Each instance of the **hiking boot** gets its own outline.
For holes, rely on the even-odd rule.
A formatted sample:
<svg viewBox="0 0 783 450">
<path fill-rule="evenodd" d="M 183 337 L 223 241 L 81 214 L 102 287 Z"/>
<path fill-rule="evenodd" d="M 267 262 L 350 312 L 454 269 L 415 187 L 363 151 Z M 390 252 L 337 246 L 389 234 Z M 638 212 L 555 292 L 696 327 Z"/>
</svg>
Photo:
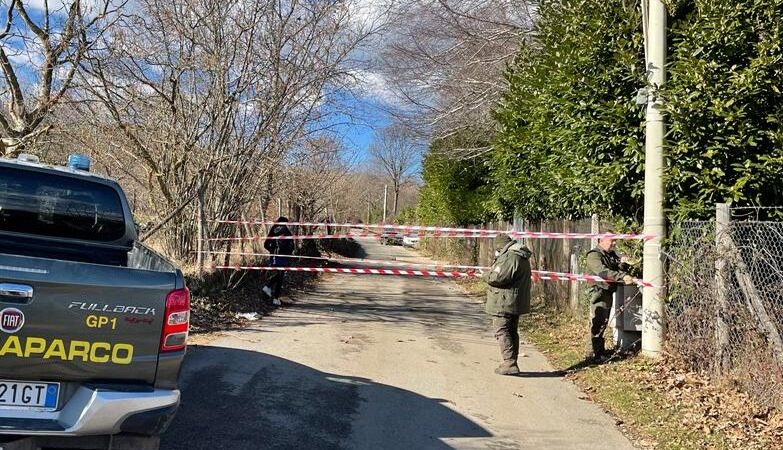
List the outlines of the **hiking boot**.
<svg viewBox="0 0 783 450">
<path fill-rule="evenodd" d="M 585 362 L 593 364 L 601 364 L 606 362 L 610 360 L 613 356 L 613 352 L 607 352 L 605 351 L 601 353 L 596 353 L 591 351 L 586 354 L 584 358 Z"/>
<path fill-rule="evenodd" d="M 501 375 L 516 375 L 520 373 L 520 370 L 516 362 L 510 364 L 505 362 L 495 369 L 495 373 Z"/>
</svg>

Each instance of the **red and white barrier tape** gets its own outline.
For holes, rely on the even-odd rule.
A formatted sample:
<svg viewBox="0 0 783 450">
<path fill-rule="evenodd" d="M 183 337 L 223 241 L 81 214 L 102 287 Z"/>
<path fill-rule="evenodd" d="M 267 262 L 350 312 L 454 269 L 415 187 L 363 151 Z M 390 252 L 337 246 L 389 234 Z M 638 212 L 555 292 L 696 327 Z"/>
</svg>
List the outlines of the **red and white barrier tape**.
<svg viewBox="0 0 783 450">
<path fill-rule="evenodd" d="M 473 278 L 477 276 L 475 272 L 459 272 L 455 271 L 388 269 L 352 268 L 303 267 L 247 266 L 238 265 L 212 265 L 213 269 L 249 270 L 262 271 L 281 271 L 304 272 L 359 274 L 389 275 L 456 278 Z M 591 275 L 533 270 L 531 276 L 533 281 L 578 281 L 592 283 L 617 283 L 615 281 Z M 636 279 L 635 283 L 641 287 L 655 287 L 655 284 Z"/>
<path fill-rule="evenodd" d="M 272 236 L 268 237 L 262 236 L 238 237 L 214 238 L 209 238 L 206 240 L 214 242 L 237 241 L 250 241 L 273 240 L 298 240 L 321 239 L 347 239 L 367 237 L 367 235 L 363 235 L 352 233 L 347 233 L 343 234 L 321 234 L 303 235 L 281 236 Z"/>
<path fill-rule="evenodd" d="M 512 231 L 507 234 L 516 239 L 524 238 L 533 239 L 603 239 L 610 238 L 616 240 L 644 240 L 646 241 L 653 240 L 657 237 L 650 235 L 627 234 L 609 233 L 569 233 L 547 232 L 520 232 Z"/>
<path fill-rule="evenodd" d="M 375 234 L 359 233 L 339 233 L 335 234 L 315 233 L 317 234 L 282 236 L 272 236 L 268 237 L 262 236 L 237 236 L 221 238 L 209 238 L 208 241 L 222 242 L 229 241 L 250 241 L 273 240 L 299 240 L 332 239 L 353 239 L 370 238 L 377 239 L 380 237 Z M 446 234 L 434 234 L 429 237 L 438 238 L 457 238 L 461 237 L 474 238 L 488 237 L 489 238 L 497 236 L 497 234 L 487 234 L 483 235 L 475 234 L 451 232 Z"/>
<path fill-rule="evenodd" d="M 621 283 L 617 280 L 605 279 L 601 277 L 587 274 L 573 274 L 569 273 L 532 270 L 532 277 L 534 281 L 542 280 L 561 281 L 578 281 L 590 283 Z M 641 287 L 656 287 L 655 284 L 635 278 L 634 283 Z"/>
<path fill-rule="evenodd" d="M 437 263 L 416 263 L 392 260 L 380 260 L 357 258 L 345 258 L 323 257 L 292 255 L 281 255 L 282 258 L 328 261 L 341 263 L 342 262 L 364 264 L 389 265 L 403 267 L 424 267 L 445 268 L 449 268 L 479 271 L 488 270 L 488 267 L 478 266 Z M 238 252 L 202 251 L 203 254 L 216 254 L 234 256 L 255 256 L 269 257 L 276 256 L 268 253 Z"/>
<path fill-rule="evenodd" d="M 446 234 L 452 237 L 494 237 L 504 233 L 516 238 L 543 239 L 590 239 L 611 238 L 617 240 L 653 240 L 656 236 L 648 235 L 617 233 L 573 233 L 551 232 L 538 232 L 484 229 L 407 225 L 379 224 L 331 223 L 305 222 L 243 221 L 237 220 L 212 220 L 216 223 L 251 225 L 272 225 L 305 226 L 341 228 L 345 227 L 362 229 L 399 230 L 406 234 L 416 234 L 423 235 L 429 233 L 436 235 Z"/>
<path fill-rule="evenodd" d="M 304 272 L 335 273 L 358 274 L 393 275 L 432 277 L 463 278 L 470 278 L 476 276 L 470 273 L 443 271 L 411 270 L 391 269 L 375 269 L 353 268 L 302 267 L 266 267 L 244 266 L 221 266 L 217 265 L 212 267 L 215 269 L 252 270 L 263 271 L 281 271 Z"/>
<path fill-rule="evenodd" d="M 481 232 L 463 232 L 453 231 L 445 234 L 441 233 L 435 233 L 428 237 L 439 238 L 492 238 L 502 234 L 506 234 L 513 238 L 518 239 L 524 238 L 533 239 L 590 239 L 611 238 L 617 240 L 637 240 L 639 239 L 650 240 L 654 238 L 637 235 L 627 234 L 615 234 L 605 233 L 601 234 L 579 233 L 522 232 L 508 231 L 510 232 L 487 232 L 486 230 Z M 334 239 L 345 239 L 366 238 L 370 235 L 355 233 L 333 234 L 318 233 L 307 235 L 277 236 L 266 237 L 262 236 L 211 238 L 206 240 L 215 242 L 236 241 L 284 240 Z"/>
<path fill-rule="evenodd" d="M 449 232 L 488 232 L 501 233 L 506 231 L 493 230 L 474 228 L 462 228 L 412 225 L 384 224 L 343 223 L 304 222 L 281 222 L 252 220 L 248 221 L 234 220 L 225 220 L 218 219 L 210 221 L 216 223 L 250 225 L 276 225 L 299 226 L 347 228 L 371 229 L 404 230 L 410 232 L 417 231 L 436 232 L 434 231 Z"/>
</svg>

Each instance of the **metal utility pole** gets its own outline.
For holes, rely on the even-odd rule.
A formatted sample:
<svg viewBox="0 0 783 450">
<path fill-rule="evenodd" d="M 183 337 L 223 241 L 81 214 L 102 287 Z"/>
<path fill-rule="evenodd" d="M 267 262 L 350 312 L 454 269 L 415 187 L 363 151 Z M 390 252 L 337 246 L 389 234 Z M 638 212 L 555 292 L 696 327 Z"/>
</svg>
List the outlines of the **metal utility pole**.
<svg viewBox="0 0 783 450">
<path fill-rule="evenodd" d="M 663 176 L 664 170 L 664 158 L 663 153 L 665 130 L 662 99 L 657 92 L 665 83 L 665 68 L 667 52 L 666 30 L 667 26 L 667 12 L 662 0 L 645 0 L 642 5 L 645 21 L 645 47 L 647 71 L 649 79 L 646 119 L 645 166 L 644 208 L 644 234 L 655 236 L 653 240 L 645 241 L 643 253 L 643 279 L 661 287 L 664 282 L 663 263 L 661 256 L 661 241 L 665 237 L 664 196 Z M 664 290 L 660 287 L 644 287 L 642 298 L 642 350 L 645 355 L 655 357 L 659 356 L 662 349 L 665 325 L 664 320 Z"/>
<path fill-rule="evenodd" d="M 387 204 L 388 190 L 388 186 L 386 183 L 384 186 L 383 208 L 383 218 L 382 222 L 386 224 L 387 216 Z"/>
</svg>

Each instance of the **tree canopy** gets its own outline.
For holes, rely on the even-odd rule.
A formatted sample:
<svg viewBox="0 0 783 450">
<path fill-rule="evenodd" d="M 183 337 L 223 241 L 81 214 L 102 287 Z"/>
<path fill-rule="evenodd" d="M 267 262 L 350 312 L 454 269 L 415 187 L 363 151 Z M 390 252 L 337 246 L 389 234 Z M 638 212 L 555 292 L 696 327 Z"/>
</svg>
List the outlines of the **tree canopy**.
<svg viewBox="0 0 783 450">
<path fill-rule="evenodd" d="M 783 0 L 741 0 L 729 2 L 713 0 L 671 2 L 670 9 L 680 20 L 674 24 L 671 34 L 670 80 L 663 94 L 667 103 L 669 128 L 667 152 L 670 163 L 667 180 L 668 199 L 674 214 L 680 217 L 708 215 L 716 202 L 730 201 L 737 204 L 768 205 L 780 204 L 783 197 L 783 98 L 780 81 L 783 77 Z"/>
<path fill-rule="evenodd" d="M 434 141 L 422 163 L 423 182 L 424 186 L 420 192 L 420 202 L 417 211 L 418 219 L 424 223 L 434 224 L 439 223 L 468 225 L 484 223 L 490 216 L 486 207 L 486 203 L 492 191 L 488 177 L 489 171 L 485 158 L 461 159 L 452 158 L 449 154 L 451 149 L 462 147 L 459 135 Z"/>
<path fill-rule="evenodd" d="M 509 218 L 516 212 L 529 219 L 583 217 L 595 213 L 639 223 L 643 213 L 644 131 L 644 106 L 635 102 L 638 89 L 646 86 L 642 16 L 638 0 L 541 0 L 538 5 L 534 37 L 520 43 L 515 60 L 506 70 L 507 89 L 493 114 L 498 128 L 495 136 L 480 136 L 494 142 L 488 162 L 490 171 L 479 170 L 474 175 L 482 179 L 484 206 L 491 215 Z M 780 80 L 783 76 L 783 0 L 674 0 L 667 3 L 670 14 L 668 80 L 665 88 L 648 87 L 653 94 L 662 96 L 666 104 L 667 140 L 666 202 L 670 218 L 681 219 L 710 216 L 716 202 L 730 201 L 736 204 L 779 205 L 783 193 L 779 181 L 783 175 Z M 443 167 L 466 167 L 466 162 L 447 162 L 429 158 L 423 169 L 425 184 L 422 210 L 442 208 L 462 202 L 445 202 L 461 173 Z M 445 188 L 438 196 L 431 191 Z"/>
<path fill-rule="evenodd" d="M 494 209 L 506 217 L 515 211 L 530 219 L 582 216 L 601 211 L 614 215 L 635 216 L 641 213 L 643 183 L 643 108 L 634 102 L 635 94 L 645 81 L 641 14 L 635 1 L 620 0 L 600 1 L 541 1 L 535 41 L 522 45 L 515 62 L 507 71 L 508 90 L 495 114 L 500 130 L 492 160 L 492 174 Z"/>
</svg>

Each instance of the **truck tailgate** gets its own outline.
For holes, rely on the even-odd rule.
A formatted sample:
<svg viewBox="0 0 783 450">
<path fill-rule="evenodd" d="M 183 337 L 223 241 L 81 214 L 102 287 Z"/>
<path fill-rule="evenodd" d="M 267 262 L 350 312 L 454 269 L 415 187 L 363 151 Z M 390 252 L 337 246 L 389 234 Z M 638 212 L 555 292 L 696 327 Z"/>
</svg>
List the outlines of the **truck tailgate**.
<svg viewBox="0 0 783 450">
<path fill-rule="evenodd" d="M 55 381 L 93 381 L 106 382 L 119 381 L 152 384 L 156 374 L 166 297 L 175 287 L 176 273 L 140 270 L 110 266 L 0 254 L 0 373 L 0 379 L 11 379 Z"/>
</svg>

